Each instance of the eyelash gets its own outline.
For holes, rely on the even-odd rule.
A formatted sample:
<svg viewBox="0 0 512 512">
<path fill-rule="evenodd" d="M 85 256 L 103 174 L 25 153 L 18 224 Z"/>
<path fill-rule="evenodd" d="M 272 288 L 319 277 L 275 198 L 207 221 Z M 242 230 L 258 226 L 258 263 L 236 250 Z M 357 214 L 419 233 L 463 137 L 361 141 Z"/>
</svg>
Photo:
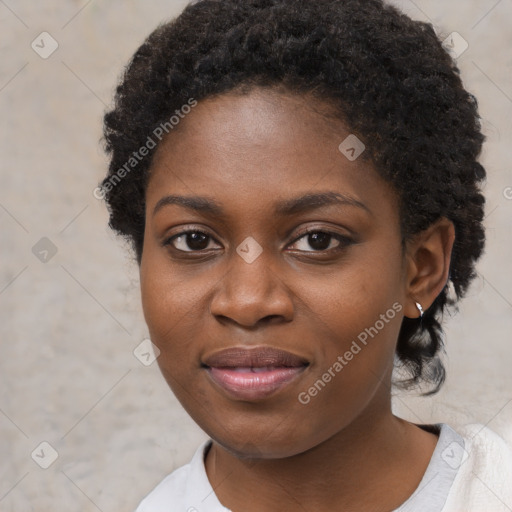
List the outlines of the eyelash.
<svg viewBox="0 0 512 512">
<path fill-rule="evenodd" d="M 337 240 L 339 244 L 337 247 L 329 249 L 306 251 L 302 251 L 302 252 L 319 254 L 331 252 L 337 252 L 342 250 L 348 246 L 354 243 L 354 240 L 338 233 L 333 232 L 316 228 L 317 229 L 310 229 L 299 234 L 299 236 L 291 243 L 294 244 L 301 239 L 311 234 L 317 234 L 319 233 L 328 235 Z M 189 230 L 183 231 L 164 240 L 162 244 L 165 247 L 171 246 L 176 251 L 183 253 L 200 253 L 208 249 L 184 251 L 175 247 L 172 242 L 176 239 L 193 233 L 197 234 L 204 235 L 211 240 L 216 240 L 207 233 L 203 231 L 195 229 L 191 229 Z"/>
</svg>

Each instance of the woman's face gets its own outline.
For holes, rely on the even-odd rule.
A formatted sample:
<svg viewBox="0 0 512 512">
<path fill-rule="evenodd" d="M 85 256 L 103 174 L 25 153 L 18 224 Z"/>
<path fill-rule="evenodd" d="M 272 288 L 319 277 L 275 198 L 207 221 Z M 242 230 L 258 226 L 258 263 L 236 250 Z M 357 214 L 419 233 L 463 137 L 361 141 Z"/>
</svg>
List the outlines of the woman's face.
<svg viewBox="0 0 512 512">
<path fill-rule="evenodd" d="M 340 121 L 327 120 L 317 111 L 323 106 L 316 100 L 255 89 L 248 95 L 228 94 L 199 102 L 161 144 L 155 155 L 146 195 L 146 226 L 140 273 L 143 310 L 152 341 L 161 351 L 158 362 L 166 381 L 189 414 L 208 435 L 233 453 L 243 456 L 286 457 L 311 449 L 351 425 L 367 426 L 389 410 L 389 383 L 406 294 L 397 199 L 392 189 L 361 156 L 354 160 L 358 149 L 350 138 L 339 150 L 339 146 L 350 134 Z M 219 354 L 225 349 L 236 349 L 229 354 Z"/>
</svg>

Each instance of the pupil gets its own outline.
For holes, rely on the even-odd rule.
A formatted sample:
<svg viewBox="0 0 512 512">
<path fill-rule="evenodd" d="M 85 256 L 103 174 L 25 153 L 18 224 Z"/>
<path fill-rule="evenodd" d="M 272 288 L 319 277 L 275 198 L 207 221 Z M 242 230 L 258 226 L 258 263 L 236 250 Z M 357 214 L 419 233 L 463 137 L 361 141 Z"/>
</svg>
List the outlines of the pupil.
<svg viewBox="0 0 512 512">
<path fill-rule="evenodd" d="M 188 237 L 187 241 L 187 245 L 190 247 L 188 248 L 200 250 L 205 248 L 208 244 L 204 244 L 205 240 L 207 241 L 208 236 L 203 234 L 197 233 L 190 233 L 186 236 Z"/>
<path fill-rule="evenodd" d="M 309 239 L 308 241 L 313 248 L 320 250 L 326 249 L 329 245 L 331 235 L 324 233 L 314 233 L 309 235 Z"/>
</svg>

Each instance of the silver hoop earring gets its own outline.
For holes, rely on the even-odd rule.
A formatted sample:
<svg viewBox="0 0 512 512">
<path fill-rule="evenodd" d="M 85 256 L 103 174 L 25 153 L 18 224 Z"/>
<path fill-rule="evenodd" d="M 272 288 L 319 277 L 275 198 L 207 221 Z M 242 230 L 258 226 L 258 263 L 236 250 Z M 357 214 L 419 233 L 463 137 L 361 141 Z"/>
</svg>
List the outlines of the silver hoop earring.
<svg viewBox="0 0 512 512">
<path fill-rule="evenodd" d="M 420 318 L 422 318 L 424 314 L 423 308 L 422 307 L 420 303 L 417 302 L 415 303 L 418 310 L 420 314 Z"/>
</svg>

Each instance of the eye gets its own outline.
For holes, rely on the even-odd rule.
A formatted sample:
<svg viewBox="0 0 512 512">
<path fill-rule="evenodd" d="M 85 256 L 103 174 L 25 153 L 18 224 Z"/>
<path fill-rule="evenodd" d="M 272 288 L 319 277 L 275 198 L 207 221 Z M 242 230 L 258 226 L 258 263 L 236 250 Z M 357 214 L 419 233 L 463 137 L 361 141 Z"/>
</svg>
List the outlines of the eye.
<svg viewBox="0 0 512 512">
<path fill-rule="evenodd" d="M 296 243 L 301 241 L 303 249 L 302 247 L 297 250 L 308 252 L 317 252 L 331 250 L 340 250 L 354 242 L 347 237 L 337 233 L 318 230 L 310 230 L 303 234 L 299 238 L 295 240 L 294 244 L 301 245 Z M 313 247 L 313 251 L 308 251 L 306 246 Z M 331 245 L 334 240 L 338 244 L 333 247 Z"/>
<path fill-rule="evenodd" d="M 211 236 L 204 232 L 196 230 L 189 230 L 177 234 L 167 239 L 163 243 L 164 246 L 172 245 L 176 250 L 184 252 L 196 252 L 208 249 L 208 241 L 213 240 Z"/>
<path fill-rule="evenodd" d="M 341 250 L 353 242 L 350 238 L 334 232 L 322 231 L 317 229 L 308 231 L 304 233 L 294 241 L 293 245 L 299 245 L 297 250 L 305 252 L 320 252 L 332 250 Z M 209 242 L 213 242 L 214 238 L 202 231 L 196 230 L 187 230 L 179 233 L 165 240 L 162 245 L 165 246 L 171 246 L 178 251 L 191 253 L 204 251 L 212 248 Z M 332 246 L 333 242 L 337 242 L 337 245 Z M 308 250 L 307 245 L 314 250 Z"/>
</svg>

